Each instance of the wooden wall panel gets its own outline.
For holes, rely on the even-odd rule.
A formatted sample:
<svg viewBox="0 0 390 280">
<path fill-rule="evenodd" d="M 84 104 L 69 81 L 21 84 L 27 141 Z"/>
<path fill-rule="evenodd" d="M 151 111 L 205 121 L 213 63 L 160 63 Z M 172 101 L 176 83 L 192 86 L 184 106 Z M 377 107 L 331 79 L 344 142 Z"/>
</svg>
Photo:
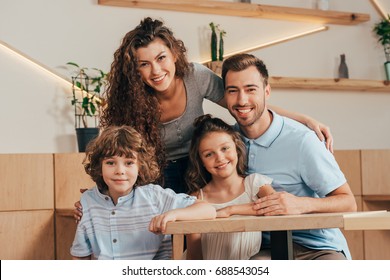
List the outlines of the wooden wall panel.
<svg viewBox="0 0 390 280">
<path fill-rule="evenodd" d="M 54 193 L 53 184 L 54 186 L 53 167 L 53 154 L 0 154 L 0 211 L 24 210 L 45 209 L 53 209 L 54 205 L 53 201 Z"/>
<path fill-rule="evenodd" d="M 361 150 L 362 164 L 362 195 L 390 195 L 390 150 Z"/>
<path fill-rule="evenodd" d="M 22 211 L 0 212 L 0 259 L 5 260 L 53 260 L 55 255 L 54 242 L 54 210 L 35 210 L 33 211 Z"/>
<path fill-rule="evenodd" d="M 92 188 L 95 184 L 85 172 L 82 162 L 84 158 L 84 153 L 71 153 L 67 154 L 54 154 L 55 179 L 55 209 L 67 209 L 74 208 L 74 203 L 79 200 L 81 195 L 80 188 Z"/>
<path fill-rule="evenodd" d="M 341 169 L 346 177 L 349 184 L 354 195 L 361 195 L 362 191 L 361 176 L 361 155 L 360 150 L 339 150 L 334 152 L 334 155 Z"/>
<path fill-rule="evenodd" d="M 58 210 L 56 213 L 56 259 L 61 260 L 69 260 L 73 258 L 70 254 L 70 248 L 72 244 L 74 238 L 77 225 L 74 220 L 72 210 Z"/>
<path fill-rule="evenodd" d="M 390 230 L 365 230 L 364 233 L 364 242 L 365 260 L 390 260 Z M 363 211 L 367 211 L 386 210 L 390 211 L 390 201 L 363 201 Z"/>
<path fill-rule="evenodd" d="M 352 257 L 353 260 L 364 260 L 364 248 L 363 244 L 364 240 L 364 234 L 362 230 L 342 230 L 343 233 L 347 240 L 348 244 Z M 362 211 L 363 206 L 362 203 L 362 197 L 360 196 L 355 196 L 358 211 Z"/>
</svg>

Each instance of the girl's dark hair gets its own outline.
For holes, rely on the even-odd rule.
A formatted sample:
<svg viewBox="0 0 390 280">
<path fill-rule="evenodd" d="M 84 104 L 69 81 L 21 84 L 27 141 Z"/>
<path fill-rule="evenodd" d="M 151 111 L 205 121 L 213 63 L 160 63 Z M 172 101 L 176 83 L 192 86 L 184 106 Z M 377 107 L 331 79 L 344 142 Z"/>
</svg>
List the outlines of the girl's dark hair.
<svg viewBox="0 0 390 280">
<path fill-rule="evenodd" d="M 165 168 L 166 157 L 161 134 L 161 125 L 160 121 L 161 111 L 157 98 L 152 88 L 148 86 L 144 83 L 138 70 L 138 62 L 136 52 L 138 48 L 147 46 L 153 41 L 158 38 L 162 40 L 170 50 L 176 59 L 176 70 L 175 75 L 180 78 L 184 77 L 189 70 L 189 64 L 186 55 L 186 48 L 181 40 L 176 39 L 170 29 L 163 25 L 162 21 L 157 20 L 147 17 L 141 21 L 137 27 L 126 34 L 121 43 L 120 47 L 116 50 L 109 74 L 107 93 L 107 107 L 102 111 L 101 122 L 102 127 L 114 125 L 129 125 L 135 128 L 145 139 L 149 143 L 155 147 L 157 155 L 157 160 L 161 169 Z"/>
<path fill-rule="evenodd" d="M 211 181 L 211 176 L 210 174 L 203 165 L 202 161 L 199 154 L 199 146 L 202 139 L 208 134 L 214 132 L 222 132 L 231 136 L 235 144 L 238 158 L 237 171 L 240 176 L 245 177 L 246 165 L 246 147 L 239 133 L 232 129 L 234 128 L 220 119 L 207 114 L 199 117 L 194 122 L 195 128 L 190 148 L 189 157 L 189 165 L 187 170 L 186 179 L 189 189 L 189 193 L 193 193 L 198 191 Z"/>
<path fill-rule="evenodd" d="M 102 193 L 107 193 L 108 187 L 103 179 L 102 172 L 102 161 L 106 158 L 116 156 L 123 156 L 127 158 L 137 158 L 137 161 L 139 169 L 138 177 L 136 181 L 136 185 L 143 185 L 155 182 L 160 175 L 160 170 L 156 160 L 155 151 L 154 147 L 147 145 L 143 138 L 134 128 L 127 126 L 111 126 L 103 130 L 101 134 L 87 145 L 86 152 L 86 156 L 83 162 L 84 167 L 86 172 L 97 185 L 99 189 Z"/>
</svg>

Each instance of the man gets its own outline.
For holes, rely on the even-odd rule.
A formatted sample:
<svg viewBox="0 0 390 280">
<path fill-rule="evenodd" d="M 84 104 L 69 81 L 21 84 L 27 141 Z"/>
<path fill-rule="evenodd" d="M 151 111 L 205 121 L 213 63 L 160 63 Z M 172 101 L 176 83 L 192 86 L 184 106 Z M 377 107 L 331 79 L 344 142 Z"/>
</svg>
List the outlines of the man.
<svg viewBox="0 0 390 280">
<path fill-rule="evenodd" d="M 248 54 L 238 54 L 225 60 L 222 69 L 222 76 L 225 86 L 225 98 L 228 109 L 237 122 L 236 127 L 242 134 L 247 147 L 248 155 L 248 173 L 258 172 L 274 179 L 273 186 L 278 192 L 258 200 L 255 206 L 259 215 L 282 215 L 311 213 L 356 211 L 356 202 L 344 175 L 339 168 L 332 154 L 326 148 L 325 144 L 318 139 L 314 132 L 303 125 L 291 119 L 279 115 L 267 108 L 267 101 L 270 97 L 271 88 L 268 82 L 268 72 L 265 65 L 260 59 Z M 318 230 L 309 230 L 293 231 L 294 259 L 351 259 L 350 253 L 346 241 L 339 229 L 322 229 Z M 263 246 L 269 246 L 269 233 L 263 233 Z"/>
</svg>

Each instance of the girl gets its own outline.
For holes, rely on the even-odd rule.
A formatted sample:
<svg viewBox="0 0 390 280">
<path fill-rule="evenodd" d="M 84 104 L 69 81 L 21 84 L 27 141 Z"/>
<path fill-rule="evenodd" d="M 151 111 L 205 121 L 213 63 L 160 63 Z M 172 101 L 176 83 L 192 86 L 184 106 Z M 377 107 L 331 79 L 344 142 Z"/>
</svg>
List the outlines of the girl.
<svg viewBox="0 0 390 280">
<path fill-rule="evenodd" d="M 103 113 L 101 121 L 103 126 L 116 125 L 129 125 L 133 127 L 156 149 L 157 161 L 161 169 L 164 180 L 159 179 L 160 184 L 164 181 L 164 187 L 170 187 L 178 193 L 186 193 L 188 189 L 185 184 L 184 176 L 188 162 L 188 155 L 193 129 L 193 121 L 203 114 L 203 100 L 207 99 L 222 106 L 227 107 L 223 101 L 224 89 L 222 79 L 203 65 L 195 63 L 189 63 L 186 56 L 186 48 L 181 40 L 175 38 L 171 30 L 160 21 L 147 17 L 141 21 L 139 25 L 125 35 L 120 46 L 114 54 L 114 59 L 109 72 L 109 86 L 107 92 L 107 106 Z M 315 130 L 321 139 L 323 132 L 329 145 L 332 141 L 332 137 L 327 127 L 306 116 L 294 114 L 276 108 L 276 112 L 302 122 Z"/>
<path fill-rule="evenodd" d="M 177 194 L 172 191 L 150 183 L 159 176 L 159 168 L 155 158 L 155 150 L 146 143 L 138 132 L 132 128 L 127 126 L 106 128 L 99 137 L 88 145 L 84 162 L 85 170 L 98 185 L 82 194 L 81 201 L 84 212 L 84 217 L 78 225 L 71 251 L 72 256 L 77 259 L 171 259 L 171 243 L 169 235 L 156 235 L 152 233 L 164 233 L 167 222 L 176 220 L 201 219 L 210 219 L 215 218 L 216 212 L 214 208 L 203 201 L 198 201 L 193 197 L 183 194 Z"/>
<path fill-rule="evenodd" d="M 246 165 L 246 148 L 238 132 L 234 131 L 232 127 L 218 118 L 213 118 L 208 114 L 197 119 L 194 124 L 195 129 L 190 148 L 190 162 L 187 175 L 187 182 L 191 192 L 201 200 L 210 202 L 217 209 L 217 217 L 228 217 L 233 214 L 250 215 L 256 215 L 256 211 L 252 209 L 254 201 L 261 197 L 274 193 L 271 183 L 271 178 L 258 174 L 245 175 Z M 219 233 L 195 234 L 187 236 L 187 259 L 249 259 L 260 251 L 262 232 L 245 232 L 243 233 Z"/>
</svg>

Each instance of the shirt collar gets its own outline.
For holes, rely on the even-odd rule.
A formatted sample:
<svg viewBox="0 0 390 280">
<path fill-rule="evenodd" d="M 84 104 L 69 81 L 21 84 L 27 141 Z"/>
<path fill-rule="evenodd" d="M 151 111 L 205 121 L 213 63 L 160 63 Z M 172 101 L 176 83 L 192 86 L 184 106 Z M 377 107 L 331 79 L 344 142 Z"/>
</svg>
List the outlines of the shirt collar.
<svg viewBox="0 0 390 280">
<path fill-rule="evenodd" d="M 265 133 L 256 139 L 250 139 L 244 136 L 240 130 L 238 124 L 235 125 L 238 130 L 240 131 L 243 136 L 244 141 L 247 145 L 248 142 L 253 142 L 259 145 L 267 148 L 271 146 L 272 144 L 280 134 L 282 130 L 284 124 L 284 120 L 283 117 L 271 110 L 268 110 L 272 113 L 273 117 L 270 127 L 265 131 Z"/>
</svg>

